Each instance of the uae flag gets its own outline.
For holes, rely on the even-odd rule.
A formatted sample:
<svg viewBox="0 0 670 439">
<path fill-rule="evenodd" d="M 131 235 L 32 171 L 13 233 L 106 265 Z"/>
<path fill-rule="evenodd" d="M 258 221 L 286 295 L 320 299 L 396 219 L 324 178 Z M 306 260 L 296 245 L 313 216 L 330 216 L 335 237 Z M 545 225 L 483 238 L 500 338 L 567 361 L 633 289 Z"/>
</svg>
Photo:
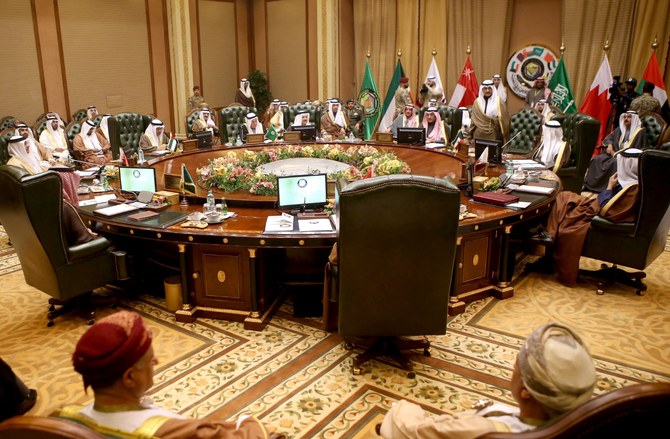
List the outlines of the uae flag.
<svg viewBox="0 0 670 439">
<path fill-rule="evenodd" d="M 561 58 L 558 65 L 549 82 L 548 87 L 551 91 L 550 99 L 552 104 L 564 113 L 576 113 L 577 111 L 573 93 L 568 78 L 567 73 L 563 59 Z"/>
<path fill-rule="evenodd" d="M 395 70 L 388 88 L 382 108 L 380 122 L 377 131 L 382 132 L 386 132 L 393 123 L 393 117 L 395 113 L 395 93 L 400 85 L 400 80 L 404 75 L 404 71 L 400 61 L 398 59 Z"/>
<path fill-rule="evenodd" d="M 611 108 L 611 104 L 609 100 L 609 89 L 613 80 L 607 56 L 606 54 L 598 71 L 582 104 L 579 108 L 579 112 L 589 115 L 600 121 L 600 130 L 596 145 L 600 145 L 606 134 L 607 124 Z"/>
<path fill-rule="evenodd" d="M 464 67 L 449 103 L 449 106 L 457 108 L 463 106 L 471 106 L 474 102 L 478 95 L 479 87 L 469 56 L 468 56 Z"/>
<path fill-rule="evenodd" d="M 658 60 L 655 53 L 652 53 L 651 57 L 645 70 L 642 76 L 642 80 L 640 82 L 636 91 L 641 94 L 643 87 L 646 82 L 650 82 L 654 84 L 653 97 L 659 101 L 662 108 L 667 102 L 667 94 L 663 78 L 661 74 Z"/>
</svg>

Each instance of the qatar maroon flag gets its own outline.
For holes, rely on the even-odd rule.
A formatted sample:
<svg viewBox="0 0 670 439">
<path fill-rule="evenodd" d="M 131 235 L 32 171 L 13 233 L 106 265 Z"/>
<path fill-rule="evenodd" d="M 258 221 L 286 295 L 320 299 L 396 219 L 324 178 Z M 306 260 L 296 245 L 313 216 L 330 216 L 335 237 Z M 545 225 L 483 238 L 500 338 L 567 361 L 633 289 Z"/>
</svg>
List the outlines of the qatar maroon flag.
<svg viewBox="0 0 670 439">
<path fill-rule="evenodd" d="M 469 56 L 468 56 L 458 82 L 452 95 L 449 106 L 457 108 L 463 106 L 471 106 L 474 102 L 478 95 L 479 87 Z"/>
<path fill-rule="evenodd" d="M 605 132 L 611 108 L 611 104 L 609 100 L 609 90 L 613 80 L 607 56 L 605 55 L 602 63 L 578 112 L 590 115 L 601 122 L 598 140 L 596 145 L 601 145 L 602 140 L 608 133 Z"/>
</svg>

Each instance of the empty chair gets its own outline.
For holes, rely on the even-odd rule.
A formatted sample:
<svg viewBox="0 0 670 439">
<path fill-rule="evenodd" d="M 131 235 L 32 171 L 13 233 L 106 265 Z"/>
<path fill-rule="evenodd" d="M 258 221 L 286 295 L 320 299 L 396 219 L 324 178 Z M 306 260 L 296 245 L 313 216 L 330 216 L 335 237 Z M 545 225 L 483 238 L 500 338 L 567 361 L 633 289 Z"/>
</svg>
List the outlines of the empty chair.
<svg viewBox="0 0 670 439">
<path fill-rule="evenodd" d="M 363 363 L 378 356 L 391 356 L 403 369 L 412 370 L 411 361 L 400 352 L 407 349 L 422 349 L 428 354 L 429 343 L 427 339 L 403 339 L 399 336 L 422 336 L 446 333 L 447 313 L 455 257 L 460 198 L 460 191 L 449 181 L 431 177 L 398 174 L 361 180 L 346 185 L 341 184 L 339 189 L 338 214 L 339 221 L 337 246 L 338 270 L 338 328 L 348 347 L 358 344 L 372 346 L 366 352 L 353 358 L 354 374 L 360 373 Z"/>
</svg>

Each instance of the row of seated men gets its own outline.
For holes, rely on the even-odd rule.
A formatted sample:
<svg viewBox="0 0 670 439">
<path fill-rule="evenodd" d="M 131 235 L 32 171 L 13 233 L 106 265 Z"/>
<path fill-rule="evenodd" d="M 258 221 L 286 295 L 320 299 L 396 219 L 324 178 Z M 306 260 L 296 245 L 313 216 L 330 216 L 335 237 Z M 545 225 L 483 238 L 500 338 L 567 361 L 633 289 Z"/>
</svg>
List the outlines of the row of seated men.
<svg viewBox="0 0 670 439">
<path fill-rule="evenodd" d="M 89 107 L 87 116 L 82 122 L 71 122 L 77 125 L 76 131 L 65 127 L 60 116 L 54 113 L 48 113 L 42 123 L 35 124 L 41 128 L 36 137 L 35 131 L 26 124 L 18 120 L 14 120 L 14 126 L 4 130 L 2 135 L 7 144 L 7 152 L 11 159 L 16 163 L 18 151 L 12 143 L 21 142 L 26 145 L 26 152 L 33 151 L 34 158 L 42 162 L 42 166 L 50 165 L 75 163 L 84 169 L 112 162 L 109 128 L 108 120 L 113 116 L 107 114 L 99 116 L 95 107 Z M 146 152 L 165 148 L 168 142 L 163 123 L 154 117 L 139 138 L 139 148 Z M 68 136 L 74 131 L 78 132 L 72 137 Z"/>
</svg>

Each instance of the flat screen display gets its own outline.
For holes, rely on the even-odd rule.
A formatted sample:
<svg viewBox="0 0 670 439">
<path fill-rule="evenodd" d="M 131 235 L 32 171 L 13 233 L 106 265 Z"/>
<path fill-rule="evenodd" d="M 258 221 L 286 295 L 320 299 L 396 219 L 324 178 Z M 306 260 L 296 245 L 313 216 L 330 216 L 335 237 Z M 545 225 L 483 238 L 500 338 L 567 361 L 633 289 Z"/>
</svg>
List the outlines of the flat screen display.
<svg viewBox="0 0 670 439">
<path fill-rule="evenodd" d="M 422 128 L 398 127 L 397 132 L 397 144 L 416 145 L 425 145 L 425 130 Z"/>
<path fill-rule="evenodd" d="M 475 139 L 475 154 L 477 161 L 481 155 L 486 148 L 489 147 L 488 156 L 488 162 L 493 163 L 502 164 L 502 150 L 501 152 L 502 141 L 498 140 L 493 140 Z"/>
<path fill-rule="evenodd" d="M 120 188 L 122 191 L 135 192 L 147 191 L 154 192 L 157 190 L 156 183 L 155 168 L 137 167 L 119 167 Z"/>
<path fill-rule="evenodd" d="M 327 201 L 327 178 L 326 174 L 315 174 L 311 175 L 304 175 L 282 176 L 277 176 L 278 202 L 278 208 L 311 208 L 320 208 L 326 205 Z"/>
<path fill-rule="evenodd" d="M 314 141 L 316 138 L 316 127 L 313 125 L 291 125 L 291 131 L 296 131 L 301 133 L 301 141 Z"/>
</svg>

